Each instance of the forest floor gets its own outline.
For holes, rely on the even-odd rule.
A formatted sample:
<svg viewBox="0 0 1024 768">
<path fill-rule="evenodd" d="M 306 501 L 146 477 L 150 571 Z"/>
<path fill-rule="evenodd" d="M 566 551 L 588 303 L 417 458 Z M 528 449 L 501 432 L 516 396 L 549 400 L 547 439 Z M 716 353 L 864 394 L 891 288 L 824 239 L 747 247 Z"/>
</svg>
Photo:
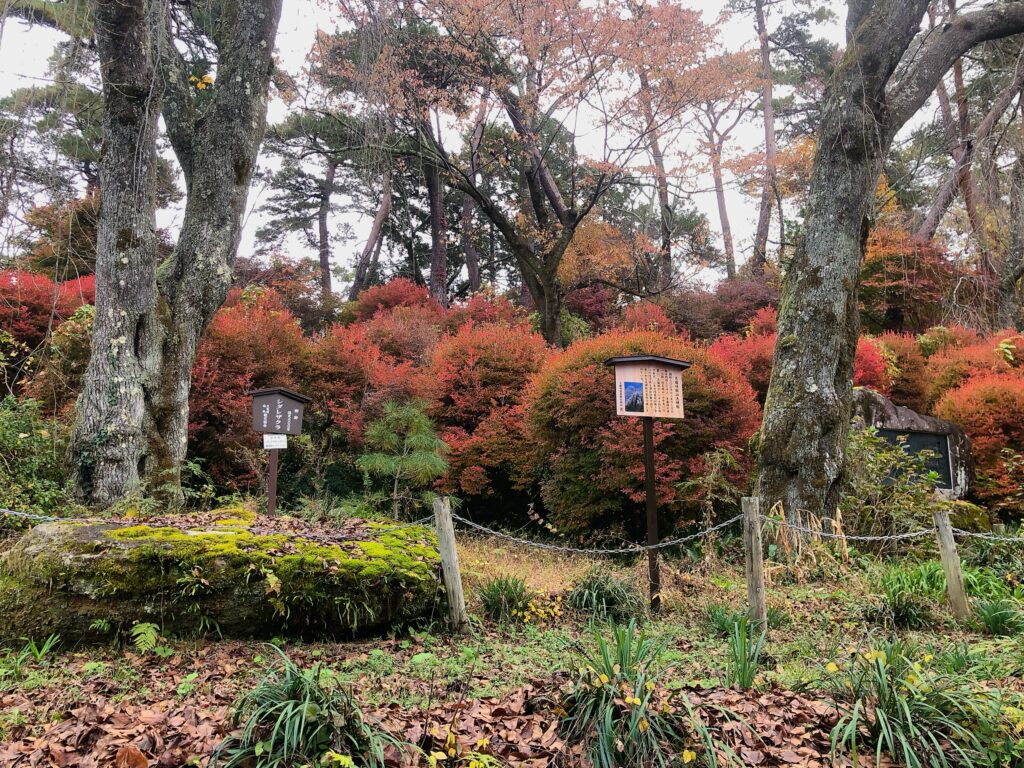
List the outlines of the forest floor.
<svg viewBox="0 0 1024 768">
<path fill-rule="evenodd" d="M 351 689 L 368 719 L 429 752 L 449 746 L 457 753 L 444 766 L 469 766 L 460 756 L 483 752 L 510 766 L 573 765 L 573 748 L 562 742 L 557 726 L 559 697 L 575 677 L 582 653 L 592 646 L 594 628 L 587 618 L 570 611 L 558 598 L 595 562 L 541 551 L 526 551 L 466 537 L 459 544 L 471 615 L 480 616 L 476 586 L 497 575 L 522 577 L 551 609 L 528 624 L 500 625 L 476 619 L 463 637 L 426 630 L 392 638 L 338 643 L 274 643 L 301 666 L 323 665 L 328 680 Z M 670 690 L 685 691 L 693 704 L 707 713 L 728 709 L 746 723 L 743 727 L 718 722 L 716 732 L 746 766 L 820 766 L 850 763 L 830 756 L 830 732 L 838 717 L 828 672 L 854 649 L 870 649 L 886 632 L 869 618 L 877 599 L 872 593 L 869 558 L 847 567 L 833 561 L 808 568 L 771 570 L 768 588 L 772 622 L 753 689 L 727 688 L 728 640 L 708 617 L 709 605 L 740 611 L 746 599 L 742 568 L 733 563 L 668 560 L 662 568 L 666 585 L 663 615 L 643 624 L 646 634 L 663 645 L 664 681 Z M 200 766 L 231 727 L 231 703 L 254 684 L 277 651 L 268 644 L 210 639 L 167 642 L 162 654 L 140 654 L 130 646 L 58 647 L 40 656 L 0 651 L 0 766 Z M 963 669 L 976 684 L 1024 694 L 1024 637 L 992 637 L 957 624 L 937 602 L 928 629 L 901 633 L 923 662 L 962 649 Z M 604 566 L 638 579 L 644 568 L 604 562 Z"/>
</svg>

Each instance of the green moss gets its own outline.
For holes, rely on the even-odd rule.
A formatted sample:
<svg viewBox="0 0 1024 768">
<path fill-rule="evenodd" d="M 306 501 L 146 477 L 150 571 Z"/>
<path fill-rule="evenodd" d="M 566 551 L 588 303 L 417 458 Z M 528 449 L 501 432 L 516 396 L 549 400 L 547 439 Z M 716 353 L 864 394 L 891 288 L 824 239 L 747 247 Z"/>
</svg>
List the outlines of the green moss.
<svg viewBox="0 0 1024 768">
<path fill-rule="evenodd" d="M 132 621 L 151 620 L 157 612 L 162 627 L 207 615 L 226 635 L 283 633 L 348 634 L 365 628 L 405 623 L 427 613 L 435 598 L 439 558 L 432 534 L 426 529 L 375 524 L 368 526 L 372 540 L 327 544 L 282 534 L 262 535 L 240 528 L 212 527 L 192 530 L 141 524 L 121 527 L 107 522 L 73 526 L 57 523 L 37 527 L 13 547 L 0 568 L 6 580 L 6 601 L 20 590 L 27 601 L 39 599 L 37 590 L 46 590 L 47 600 L 56 605 L 89 602 L 111 616 Z M 0 619 L 0 637 L 18 632 Z M 69 636 L 82 636 L 71 628 Z"/>
</svg>

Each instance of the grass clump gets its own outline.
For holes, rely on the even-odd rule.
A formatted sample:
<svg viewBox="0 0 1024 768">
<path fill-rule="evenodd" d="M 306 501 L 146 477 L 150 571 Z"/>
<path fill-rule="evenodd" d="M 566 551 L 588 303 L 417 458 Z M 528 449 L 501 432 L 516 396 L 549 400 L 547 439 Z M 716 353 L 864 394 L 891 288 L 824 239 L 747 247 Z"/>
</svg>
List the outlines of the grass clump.
<svg viewBox="0 0 1024 768">
<path fill-rule="evenodd" d="M 908 768 L 935 768 L 954 765 L 971 767 L 997 765 L 1008 746 L 1000 698 L 996 693 L 974 684 L 965 676 L 947 671 L 932 663 L 929 655 L 918 653 L 916 647 L 899 640 L 883 641 L 868 650 L 853 650 L 845 660 L 826 665 L 826 682 L 834 692 L 839 718 L 831 734 L 833 757 L 849 757 L 856 765 L 861 751 L 871 753 L 877 760 L 884 753 Z"/>
<path fill-rule="evenodd" d="M 732 627 L 728 645 L 728 661 L 725 678 L 727 686 L 748 690 L 753 687 L 759 670 L 761 657 L 767 633 L 767 628 L 762 628 L 758 623 L 750 622 L 745 615 L 740 617 Z"/>
<path fill-rule="evenodd" d="M 526 616 L 533 595 L 523 580 L 515 577 L 499 577 L 488 580 L 479 588 L 479 597 L 484 614 L 490 619 L 502 623 L 518 620 Z"/>
<path fill-rule="evenodd" d="M 975 613 L 982 627 L 987 634 L 995 636 L 1010 636 L 1024 632 L 1024 613 L 1022 613 L 1018 604 L 1010 599 L 1000 598 L 1000 599 L 976 601 L 974 608 Z"/>
<path fill-rule="evenodd" d="M 279 656 L 276 664 L 269 665 L 257 686 L 238 700 L 232 718 L 232 726 L 241 729 L 239 734 L 228 738 L 217 748 L 211 759 L 211 768 L 285 768 L 290 766 L 331 764 L 364 766 L 368 768 L 384 768 L 387 745 L 400 746 L 393 737 L 365 723 L 357 706 L 347 693 L 325 682 L 325 670 L 318 664 L 307 670 L 301 669 L 284 654 L 275 648 Z"/>
<path fill-rule="evenodd" d="M 697 759 L 697 748 L 714 764 L 716 744 L 701 721 L 695 717 L 684 697 L 682 711 L 672 707 L 662 680 L 665 671 L 661 664 L 662 647 L 639 631 L 635 620 L 626 625 L 612 625 L 610 637 L 595 631 L 593 653 L 581 655 L 574 687 L 563 701 L 562 731 L 568 741 L 582 744 L 594 768 L 618 768 L 622 766 L 649 766 L 656 768 L 692 763 Z"/>
<path fill-rule="evenodd" d="M 599 619 L 608 619 L 616 621 L 626 621 L 646 616 L 646 602 L 639 589 L 631 583 L 600 567 L 594 567 L 577 582 L 568 593 L 567 600 L 568 604 L 575 609 Z"/>
</svg>

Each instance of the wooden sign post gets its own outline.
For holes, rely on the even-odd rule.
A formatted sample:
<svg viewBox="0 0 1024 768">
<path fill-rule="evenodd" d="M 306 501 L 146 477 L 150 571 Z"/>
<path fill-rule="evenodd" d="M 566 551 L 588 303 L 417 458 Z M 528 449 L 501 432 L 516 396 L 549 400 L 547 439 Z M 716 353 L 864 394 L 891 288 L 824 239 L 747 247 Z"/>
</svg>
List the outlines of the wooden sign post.
<svg viewBox="0 0 1024 768">
<path fill-rule="evenodd" d="M 683 419 L 684 415 L 682 372 L 692 365 L 688 362 L 656 356 L 627 356 L 607 359 L 605 364 L 613 367 L 615 372 L 616 412 L 618 416 L 641 417 L 643 421 L 647 543 L 652 547 L 659 542 L 656 491 L 653 423 L 654 419 Z M 651 611 L 656 614 L 660 609 L 660 568 L 656 549 L 648 549 L 649 594 Z"/>
<path fill-rule="evenodd" d="M 283 388 L 267 388 L 248 392 L 253 399 L 252 405 L 253 425 L 254 430 L 263 434 L 264 448 L 269 451 L 268 502 L 268 515 L 273 515 L 276 510 L 277 480 L 280 450 L 287 447 L 287 435 L 300 435 L 304 409 L 311 399 L 299 393 Z"/>
</svg>

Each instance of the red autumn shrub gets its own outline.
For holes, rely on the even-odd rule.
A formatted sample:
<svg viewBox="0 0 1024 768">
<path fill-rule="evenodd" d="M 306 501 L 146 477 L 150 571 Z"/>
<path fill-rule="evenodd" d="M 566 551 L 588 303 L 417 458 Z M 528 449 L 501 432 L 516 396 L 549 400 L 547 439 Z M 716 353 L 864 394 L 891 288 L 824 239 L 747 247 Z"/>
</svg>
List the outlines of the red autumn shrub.
<svg viewBox="0 0 1024 768">
<path fill-rule="evenodd" d="M 715 287 L 715 296 L 718 305 L 717 313 L 722 329 L 727 332 L 741 331 L 750 323 L 756 312 L 764 308 L 777 305 L 779 300 L 779 288 L 774 279 L 751 279 L 737 278 L 730 280 L 723 280 Z"/>
<path fill-rule="evenodd" d="M 240 488 L 255 480 L 253 462 L 245 454 L 245 449 L 259 450 L 259 437 L 251 429 L 251 400 L 245 393 L 252 388 L 279 386 L 302 390 L 302 379 L 309 353 L 308 343 L 296 318 L 281 306 L 279 298 L 269 292 L 252 292 L 236 305 L 217 312 L 200 342 L 193 369 L 190 399 L 190 452 L 206 461 L 205 468 L 218 482 Z"/>
<path fill-rule="evenodd" d="M 380 309 L 370 318 L 357 324 L 365 330 L 366 336 L 384 352 L 401 361 L 406 361 L 418 366 L 428 364 L 442 331 L 443 315 L 439 304 L 431 305 L 404 305 L 386 309 Z"/>
<path fill-rule="evenodd" d="M 776 335 L 772 332 L 768 334 L 750 334 L 743 336 L 735 334 L 724 335 L 715 340 L 709 348 L 709 352 L 739 372 L 747 381 L 757 394 L 758 401 L 763 405 L 769 386 Z"/>
<path fill-rule="evenodd" d="M 860 337 L 858 341 L 855 358 L 854 386 L 865 387 L 872 389 L 882 394 L 889 394 L 892 384 L 889 362 L 884 349 L 879 343 L 869 337 Z"/>
<path fill-rule="evenodd" d="M 888 332 L 878 337 L 877 341 L 884 349 L 891 363 L 892 383 L 889 394 L 890 399 L 898 405 L 905 406 L 924 414 L 929 403 L 929 380 L 926 359 L 920 350 L 917 340 L 913 335 Z"/>
<path fill-rule="evenodd" d="M 483 323 L 513 325 L 528 321 L 528 314 L 524 308 L 515 305 L 507 296 L 495 294 L 489 291 L 482 291 L 472 295 L 466 302 L 452 305 L 447 312 L 444 322 L 446 330 L 455 331 L 467 323 Z"/>
<path fill-rule="evenodd" d="M 934 326 L 918 336 L 918 343 L 924 357 L 930 357 L 935 354 L 953 348 L 959 348 L 973 345 L 983 340 L 982 335 L 975 330 L 956 325 L 948 326 Z"/>
<path fill-rule="evenodd" d="M 1024 378 L 1018 373 L 990 373 L 975 377 L 960 387 L 946 392 L 936 406 L 936 415 L 961 425 L 971 439 L 978 480 L 975 494 L 980 500 L 997 506 L 1021 490 L 1011 478 L 1003 454 L 1004 448 L 1019 452 L 1024 444 Z"/>
<path fill-rule="evenodd" d="M 767 335 L 775 333 L 777 328 L 777 310 L 771 306 L 760 308 L 755 312 L 751 318 L 750 324 L 747 330 L 749 335 Z"/>
<path fill-rule="evenodd" d="M 563 306 L 566 311 L 584 319 L 593 329 L 600 330 L 610 327 L 614 322 L 616 315 L 617 292 L 611 287 L 600 285 L 596 285 L 574 290 L 568 293 L 564 301 Z"/>
<path fill-rule="evenodd" d="M 95 299 L 95 279 L 92 275 L 59 283 L 55 282 L 45 275 L 19 270 L 9 269 L 0 271 L 0 327 L 31 350 L 37 348 L 54 328 L 74 313 L 80 306 L 93 303 Z"/>
<path fill-rule="evenodd" d="M 333 423 L 353 446 L 362 443 L 365 426 L 380 413 L 388 400 L 407 401 L 424 396 L 424 379 L 409 361 L 400 362 L 380 349 L 369 336 L 362 323 L 351 326 L 334 326 L 313 345 L 306 388 L 306 393 L 324 408 Z"/>
<path fill-rule="evenodd" d="M 662 308 L 650 301 L 639 301 L 628 305 L 623 309 L 621 320 L 617 323 L 616 328 L 626 331 L 655 331 L 667 334 L 674 334 L 676 330 L 674 323 L 670 320 Z"/>
<path fill-rule="evenodd" d="M 465 324 L 455 333 L 442 339 L 435 350 L 429 376 L 434 396 L 431 414 L 436 420 L 441 436 L 450 447 L 450 469 L 445 484 L 448 491 L 468 496 L 494 495 L 496 483 L 504 492 L 511 488 L 517 457 L 525 450 L 521 405 L 527 380 L 539 370 L 548 353 L 544 339 L 523 322 L 517 325 Z"/>
<path fill-rule="evenodd" d="M 366 320 L 379 312 L 401 306 L 429 306 L 435 308 L 440 314 L 442 310 L 439 304 L 430 296 L 427 288 L 419 285 L 406 278 L 395 278 L 384 284 L 368 288 L 360 293 L 351 309 L 354 320 Z"/>
<path fill-rule="evenodd" d="M 641 419 L 615 416 L 614 373 L 603 361 L 619 355 L 650 354 L 692 361 L 693 367 L 684 373 L 685 420 L 655 422 L 656 480 L 664 532 L 671 531 L 679 521 L 692 521 L 698 514 L 694 504 L 680 497 L 679 482 L 690 478 L 702 455 L 718 447 L 740 454 L 759 424 L 761 412 L 752 389 L 736 370 L 689 341 L 652 332 L 614 331 L 578 342 L 550 359 L 534 378 L 527 393 L 528 427 L 535 449 L 531 470 L 539 479 L 542 500 L 553 522 L 563 531 L 599 539 L 627 535 L 635 540 L 643 529 L 643 471 Z M 742 485 L 747 480 L 741 476 L 733 479 Z"/>
<path fill-rule="evenodd" d="M 974 378 L 988 374 L 1009 372 L 1013 368 L 1004 353 L 993 339 L 986 339 L 961 346 L 951 344 L 927 358 L 926 366 L 929 383 L 929 403 L 934 406 L 946 393 L 963 385 Z"/>
</svg>

